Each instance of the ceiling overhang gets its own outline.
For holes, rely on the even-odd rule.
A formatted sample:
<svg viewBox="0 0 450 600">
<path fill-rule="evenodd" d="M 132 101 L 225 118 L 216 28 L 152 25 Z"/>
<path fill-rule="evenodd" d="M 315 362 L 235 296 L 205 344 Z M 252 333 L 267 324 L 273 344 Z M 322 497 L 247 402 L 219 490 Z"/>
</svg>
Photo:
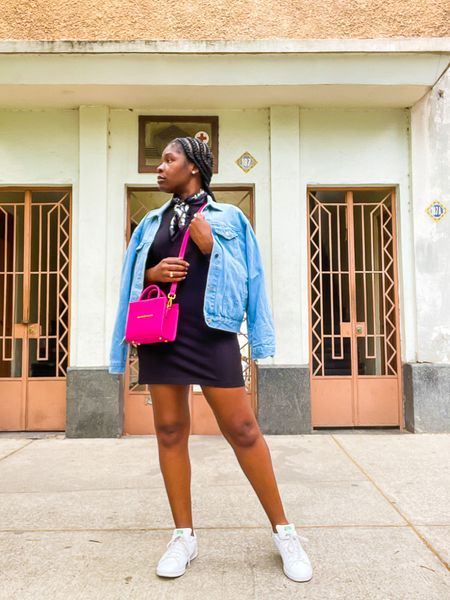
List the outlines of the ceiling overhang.
<svg viewBox="0 0 450 600">
<path fill-rule="evenodd" d="M 450 52 L 359 52 L 205 53 L 201 54 L 144 52 L 102 53 L 13 52 L 0 54 L 0 107 L 17 109 L 54 107 L 73 108 L 88 104 L 100 104 L 118 108 L 186 109 L 261 108 L 276 105 L 372 107 L 409 107 L 416 103 L 436 82 L 449 65 Z"/>
</svg>

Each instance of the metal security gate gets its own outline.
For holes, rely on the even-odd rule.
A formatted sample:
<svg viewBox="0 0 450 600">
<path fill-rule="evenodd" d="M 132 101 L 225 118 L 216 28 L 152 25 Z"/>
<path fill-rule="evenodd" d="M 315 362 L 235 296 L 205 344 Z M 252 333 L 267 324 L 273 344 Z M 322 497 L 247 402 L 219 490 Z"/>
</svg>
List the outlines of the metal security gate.
<svg viewBox="0 0 450 600">
<path fill-rule="evenodd" d="M 138 362 L 137 351 L 135 347 L 131 347 L 129 352 L 125 378 L 124 411 L 124 434 L 147 434 L 154 433 L 153 413 L 151 403 L 151 396 L 147 385 L 139 385 L 138 380 Z M 128 188 L 128 224 L 127 239 L 129 239 L 133 230 L 148 211 L 162 205 L 168 198 L 167 194 L 159 192 L 158 188 Z M 191 416 L 191 432 L 195 434 L 219 434 L 220 432 L 213 414 L 201 391 L 200 386 L 191 386 L 189 401 Z M 214 193 L 217 200 L 238 206 L 244 213 L 253 225 L 253 188 L 249 186 L 231 186 L 229 187 L 214 187 Z M 251 360 L 245 320 L 239 337 L 241 352 L 241 358 L 245 385 L 254 410 L 256 406 L 255 366 Z"/>
<path fill-rule="evenodd" d="M 330 426 L 402 426 L 401 417 L 399 322 L 397 291 L 395 197 L 394 191 L 383 189 L 316 189 L 308 190 L 309 218 L 310 283 L 310 346 L 312 422 L 313 427 Z"/>
<path fill-rule="evenodd" d="M 68 363 L 70 309 L 69 305 L 70 287 L 70 225 L 71 191 L 66 189 L 42 188 L 31 190 L 2 188 L 0 192 L 0 430 L 14 431 L 25 430 L 64 430 L 66 405 L 66 371 Z"/>
</svg>

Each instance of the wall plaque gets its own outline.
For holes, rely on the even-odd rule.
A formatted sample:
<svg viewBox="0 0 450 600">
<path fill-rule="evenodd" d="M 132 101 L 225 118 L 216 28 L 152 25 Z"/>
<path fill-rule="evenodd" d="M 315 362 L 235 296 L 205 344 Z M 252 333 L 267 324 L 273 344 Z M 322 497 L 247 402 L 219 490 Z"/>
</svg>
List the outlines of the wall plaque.
<svg viewBox="0 0 450 600">
<path fill-rule="evenodd" d="M 162 153 L 168 142 L 177 137 L 196 137 L 200 140 L 206 142 L 212 150 L 214 157 L 214 173 L 218 173 L 218 116 L 168 116 L 164 115 L 152 116 L 140 115 L 139 120 L 139 149 L 138 172 L 156 172 L 157 167 L 160 163 Z"/>
<path fill-rule="evenodd" d="M 257 163 L 258 161 L 248 152 L 244 152 L 235 162 L 245 173 L 249 172 Z"/>
<path fill-rule="evenodd" d="M 426 210 L 427 214 L 435 221 L 437 222 L 444 218 L 448 211 L 448 210 L 442 203 L 438 201 L 434 201 Z"/>
</svg>

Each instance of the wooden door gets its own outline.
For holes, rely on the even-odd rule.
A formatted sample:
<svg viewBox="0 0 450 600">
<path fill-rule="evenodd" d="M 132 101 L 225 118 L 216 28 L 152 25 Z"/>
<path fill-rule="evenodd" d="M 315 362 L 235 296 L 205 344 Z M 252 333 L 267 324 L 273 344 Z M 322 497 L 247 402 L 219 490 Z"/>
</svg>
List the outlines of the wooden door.
<svg viewBox="0 0 450 600">
<path fill-rule="evenodd" d="M 31 190 L 14 188 L 0 190 L 0 429 L 5 431 L 36 430 L 64 430 L 66 406 L 66 371 L 69 357 L 70 221 L 71 193 L 68 189 L 43 188 Z"/>
<path fill-rule="evenodd" d="M 309 209 L 311 388 L 312 416 L 313 427 L 366 426 L 401 426 L 401 394 L 396 255 L 395 195 L 393 190 L 381 189 L 316 189 L 308 191 Z"/>
</svg>

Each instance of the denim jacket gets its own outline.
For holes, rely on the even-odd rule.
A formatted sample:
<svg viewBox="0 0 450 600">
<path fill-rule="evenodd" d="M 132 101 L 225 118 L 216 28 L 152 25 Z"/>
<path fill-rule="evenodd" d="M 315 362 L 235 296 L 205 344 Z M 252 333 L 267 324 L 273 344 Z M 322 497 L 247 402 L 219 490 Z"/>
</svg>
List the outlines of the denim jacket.
<svg viewBox="0 0 450 600">
<path fill-rule="evenodd" d="M 208 195 L 207 204 L 203 212 L 212 229 L 213 242 L 207 279 L 203 311 L 206 324 L 213 328 L 238 333 L 246 312 L 249 342 L 253 359 L 264 358 L 275 354 L 275 338 L 273 321 L 266 293 L 263 267 L 259 247 L 251 225 L 241 210 L 233 205 L 215 202 Z M 146 259 L 149 250 L 161 222 L 163 213 L 169 205 L 170 200 L 159 208 L 148 212 L 133 232 L 126 253 L 122 269 L 118 309 L 112 339 L 109 373 L 123 373 L 125 369 L 128 347 L 124 337 L 129 302 L 137 300 L 143 289 Z M 189 285 L 189 277 L 184 284 Z"/>
</svg>

